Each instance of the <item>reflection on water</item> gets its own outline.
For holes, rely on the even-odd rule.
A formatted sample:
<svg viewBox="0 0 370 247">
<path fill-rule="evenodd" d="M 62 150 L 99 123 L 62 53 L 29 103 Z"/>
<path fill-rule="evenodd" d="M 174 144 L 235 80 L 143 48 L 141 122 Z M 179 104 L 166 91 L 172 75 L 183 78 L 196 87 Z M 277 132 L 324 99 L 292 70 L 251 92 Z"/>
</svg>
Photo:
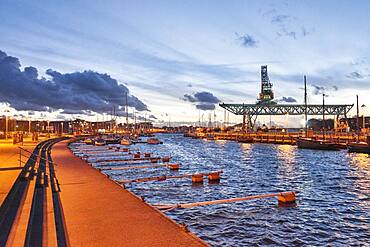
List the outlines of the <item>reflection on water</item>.
<svg viewBox="0 0 370 247">
<path fill-rule="evenodd" d="M 128 179 L 169 174 L 181 174 L 217 170 L 224 170 L 220 184 L 209 184 L 206 179 L 202 186 L 192 186 L 189 179 L 169 180 L 158 182 L 138 183 L 129 185 L 128 188 L 137 194 L 145 197 L 149 203 L 187 203 L 291 190 L 298 191 L 297 206 L 290 208 L 277 207 L 276 199 L 269 199 L 216 205 L 171 211 L 166 213 L 178 222 L 186 223 L 193 232 L 214 246 L 248 246 L 252 245 L 293 246 L 309 245 L 314 246 L 331 245 L 335 246 L 362 245 L 370 245 L 369 236 L 369 187 L 370 159 L 368 155 L 356 154 L 349 154 L 345 151 L 332 152 L 297 149 L 295 146 L 263 144 L 244 144 L 228 141 L 206 141 L 197 139 L 185 138 L 179 135 L 159 135 L 164 145 L 137 145 L 145 152 L 151 151 L 160 155 L 171 155 L 175 162 L 180 162 L 182 166 L 179 172 L 172 172 L 163 168 L 108 172 L 114 179 Z"/>
</svg>

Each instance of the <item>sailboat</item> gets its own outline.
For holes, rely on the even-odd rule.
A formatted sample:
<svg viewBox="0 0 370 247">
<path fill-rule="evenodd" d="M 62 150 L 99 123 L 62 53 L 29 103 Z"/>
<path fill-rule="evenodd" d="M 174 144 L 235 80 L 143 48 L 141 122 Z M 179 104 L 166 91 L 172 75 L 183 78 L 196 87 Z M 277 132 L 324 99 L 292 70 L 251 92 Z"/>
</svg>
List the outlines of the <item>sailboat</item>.
<svg viewBox="0 0 370 247">
<path fill-rule="evenodd" d="M 363 153 L 370 154 L 370 136 L 367 136 L 367 141 L 365 142 L 360 142 L 359 139 L 359 108 L 358 99 L 358 95 L 356 96 L 357 100 L 357 125 L 356 129 L 358 140 L 357 138 L 357 142 L 351 143 L 348 144 L 348 152 Z"/>
<path fill-rule="evenodd" d="M 307 136 L 307 95 L 306 80 L 306 76 L 304 76 L 305 100 L 305 118 L 306 122 L 305 129 L 305 138 L 300 138 L 297 140 L 297 144 L 298 148 L 307 149 L 323 150 L 336 151 L 340 150 L 342 148 L 338 144 L 325 140 L 325 94 L 323 94 L 323 138 L 324 139 L 320 140 L 309 138 Z"/>
</svg>

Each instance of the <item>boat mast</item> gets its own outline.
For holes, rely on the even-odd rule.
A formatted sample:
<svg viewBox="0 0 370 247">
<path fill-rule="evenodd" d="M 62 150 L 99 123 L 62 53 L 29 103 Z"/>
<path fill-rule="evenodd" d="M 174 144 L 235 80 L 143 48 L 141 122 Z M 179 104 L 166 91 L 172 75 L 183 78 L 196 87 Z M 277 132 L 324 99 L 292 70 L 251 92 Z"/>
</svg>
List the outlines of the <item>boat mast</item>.
<svg viewBox="0 0 370 247">
<path fill-rule="evenodd" d="M 304 96 L 305 112 L 305 136 L 307 139 L 307 126 L 308 128 L 307 124 L 308 126 L 307 119 L 307 94 L 306 79 L 306 75 L 304 75 Z"/>
<path fill-rule="evenodd" d="M 359 131 L 360 133 L 359 128 L 359 106 L 358 95 L 356 95 L 356 99 L 357 103 L 356 102 L 357 106 L 356 119 L 357 119 L 356 124 L 356 128 L 357 142 L 359 142 Z"/>
<path fill-rule="evenodd" d="M 128 109 L 128 96 L 126 91 L 125 96 L 125 104 L 126 118 L 126 126 L 127 130 L 129 130 L 129 126 L 128 123 L 129 125 L 128 116 L 129 116 Z"/>
<path fill-rule="evenodd" d="M 323 94 L 323 140 L 325 140 L 325 94 Z"/>
</svg>

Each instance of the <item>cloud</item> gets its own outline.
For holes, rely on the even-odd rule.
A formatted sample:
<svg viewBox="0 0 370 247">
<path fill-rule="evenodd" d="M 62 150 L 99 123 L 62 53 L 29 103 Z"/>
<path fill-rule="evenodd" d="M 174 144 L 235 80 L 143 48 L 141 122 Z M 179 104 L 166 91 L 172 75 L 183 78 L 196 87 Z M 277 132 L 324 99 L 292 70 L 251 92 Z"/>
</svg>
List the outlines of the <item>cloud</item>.
<svg viewBox="0 0 370 247">
<path fill-rule="evenodd" d="M 325 92 L 326 88 L 324 86 L 312 85 L 312 86 L 314 89 L 313 94 L 316 95 L 323 94 Z"/>
<path fill-rule="evenodd" d="M 203 92 L 198 92 L 192 95 L 186 94 L 184 95 L 183 100 L 186 101 L 193 103 L 195 103 L 196 108 L 202 110 L 214 110 L 215 108 L 215 104 L 221 102 L 218 98 L 211 93 L 209 92 L 201 91 Z"/>
<path fill-rule="evenodd" d="M 152 114 L 148 116 L 149 115 L 144 116 L 140 115 L 137 113 L 136 114 L 136 119 L 139 121 L 144 121 L 157 120 L 158 118 L 154 115 Z M 123 110 L 119 110 L 117 111 L 116 111 L 115 115 L 119 117 L 124 117 L 124 119 L 127 115 L 127 112 Z M 134 114 L 131 112 L 128 113 L 128 118 L 130 119 L 134 119 Z"/>
<path fill-rule="evenodd" d="M 310 28 L 310 31 L 306 28 L 304 24 L 296 17 L 292 15 L 282 14 L 278 13 L 275 9 L 272 11 L 268 11 L 261 16 L 265 17 L 270 18 L 270 21 L 277 29 L 276 33 L 278 37 L 286 36 L 296 40 L 299 38 L 302 38 L 308 35 L 312 32 L 313 32 L 313 28 Z"/>
<path fill-rule="evenodd" d="M 152 119 L 157 120 L 158 118 L 154 115 L 150 115 L 149 118 Z"/>
<path fill-rule="evenodd" d="M 137 98 L 129 93 L 129 89 L 123 85 L 119 84 L 117 80 L 108 75 L 89 70 L 81 72 L 63 73 L 50 69 L 45 72 L 50 78 L 39 78 L 37 69 L 33 67 L 25 67 L 22 72 L 18 58 L 13 57 L 0 50 L 0 83 L 1 87 L 0 96 L 0 102 L 5 102 L 17 110 L 38 111 L 49 111 L 61 109 L 67 112 L 78 111 L 86 111 L 102 113 L 110 110 L 114 105 L 121 106 L 124 104 L 124 99 L 126 92 L 128 95 L 128 105 L 139 111 L 143 111 L 148 110 L 147 105 Z"/>
<path fill-rule="evenodd" d="M 290 20 L 291 18 L 290 16 L 286 15 L 278 14 L 280 15 L 276 15 L 272 17 L 271 22 L 275 24 L 278 24 L 283 23 Z"/>
<path fill-rule="evenodd" d="M 280 99 L 276 101 L 280 102 L 293 103 L 297 102 L 298 101 L 294 98 L 290 96 L 288 97 L 283 96 L 285 97 L 283 97 Z"/>
<path fill-rule="evenodd" d="M 67 119 L 66 116 L 59 114 L 56 116 L 56 119 L 61 120 L 66 120 Z"/>
<path fill-rule="evenodd" d="M 241 35 L 237 33 L 234 34 L 237 36 L 237 41 L 241 42 L 241 45 L 244 47 L 257 47 L 257 45 L 258 41 L 251 35 L 247 34 Z"/>
<path fill-rule="evenodd" d="M 313 89 L 313 94 L 315 95 L 326 94 L 330 91 L 338 91 L 338 86 L 335 85 L 330 87 L 327 87 L 315 85 L 314 84 L 312 85 Z"/>
<path fill-rule="evenodd" d="M 357 79 L 355 80 L 362 79 L 363 79 L 367 76 L 365 75 L 364 75 L 358 72 L 354 71 L 354 72 L 349 73 L 351 74 L 346 75 L 347 78 L 352 79 Z"/>
<path fill-rule="evenodd" d="M 196 104 L 196 107 L 197 109 L 206 111 L 207 110 L 214 110 L 215 108 L 215 104 L 209 103 L 198 103 L 200 104 Z"/>
<path fill-rule="evenodd" d="M 204 92 L 198 92 L 193 95 L 186 94 L 184 95 L 184 99 L 185 101 L 194 102 L 214 103 L 219 103 L 220 101 L 217 97 L 212 94 L 213 93 L 202 91 Z"/>
<path fill-rule="evenodd" d="M 93 112 L 89 110 L 72 110 L 68 109 L 67 110 L 63 110 L 63 111 L 59 113 L 61 114 L 69 114 L 74 115 L 72 114 L 80 115 L 95 116 L 94 112 Z"/>
</svg>

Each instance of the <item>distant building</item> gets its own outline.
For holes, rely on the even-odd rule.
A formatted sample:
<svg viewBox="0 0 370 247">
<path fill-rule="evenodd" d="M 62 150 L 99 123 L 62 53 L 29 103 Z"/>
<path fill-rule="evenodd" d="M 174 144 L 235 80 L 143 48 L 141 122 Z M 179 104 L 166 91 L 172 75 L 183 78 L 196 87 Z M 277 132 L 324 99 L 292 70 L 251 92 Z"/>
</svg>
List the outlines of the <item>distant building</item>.
<svg viewBox="0 0 370 247">
<path fill-rule="evenodd" d="M 360 129 L 365 128 L 370 128 L 370 116 L 364 116 L 366 117 L 360 116 L 358 120 Z M 353 118 L 347 118 L 347 120 L 348 125 L 351 130 L 355 131 L 357 128 L 357 118 L 355 117 L 351 117 Z M 341 121 L 339 122 L 344 123 L 346 120 L 345 118 L 343 118 L 339 120 Z"/>
<path fill-rule="evenodd" d="M 309 129 L 316 131 L 322 130 L 324 126 L 323 124 L 323 120 L 321 119 L 309 119 L 307 123 Z M 330 130 L 334 129 L 334 120 L 332 119 L 325 119 L 325 129 Z"/>
</svg>

